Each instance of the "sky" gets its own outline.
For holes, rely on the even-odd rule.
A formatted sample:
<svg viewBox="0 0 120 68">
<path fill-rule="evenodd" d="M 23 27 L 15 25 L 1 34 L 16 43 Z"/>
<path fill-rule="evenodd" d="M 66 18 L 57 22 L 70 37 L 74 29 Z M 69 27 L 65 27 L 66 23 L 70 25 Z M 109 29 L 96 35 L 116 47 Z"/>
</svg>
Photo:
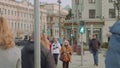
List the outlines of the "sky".
<svg viewBox="0 0 120 68">
<path fill-rule="evenodd" d="M 61 0 L 61 6 L 65 7 L 67 5 L 71 6 L 72 2 L 71 4 L 71 0 Z M 58 0 L 39 0 L 42 2 L 55 3 L 57 3 Z"/>
<path fill-rule="evenodd" d="M 61 6 L 64 7 L 67 5 L 69 5 L 71 8 L 71 3 L 72 5 L 71 0 L 61 0 Z M 53 3 L 57 3 L 58 0 L 38 0 L 41 2 Z M 33 0 L 29 0 L 32 2 L 33 2 Z"/>
<path fill-rule="evenodd" d="M 64 7 L 68 5 L 71 7 L 72 3 L 71 1 L 73 0 L 61 0 L 61 6 Z M 58 0 L 38 0 L 41 2 L 53 3 L 57 3 Z M 33 3 L 33 0 L 29 0 L 29 1 Z M 20 1 L 22 0 L 18 0 L 16 1 Z"/>
</svg>

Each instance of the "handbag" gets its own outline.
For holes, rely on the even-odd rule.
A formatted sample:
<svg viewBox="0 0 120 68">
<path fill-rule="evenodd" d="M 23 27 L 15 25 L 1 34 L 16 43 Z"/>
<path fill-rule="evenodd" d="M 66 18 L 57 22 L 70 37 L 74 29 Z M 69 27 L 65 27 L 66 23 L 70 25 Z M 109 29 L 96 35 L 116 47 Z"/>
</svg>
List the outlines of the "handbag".
<svg viewBox="0 0 120 68">
<path fill-rule="evenodd" d="M 61 52 L 59 60 L 63 61 L 64 57 L 64 54 L 62 53 Z"/>
<path fill-rule="evenodd" d="M 61 53 L 60 56 L 59 60 L 64 61 L 64 53 Z M 67 53 L 67 48 L 66 51 Z"/>
</svg>

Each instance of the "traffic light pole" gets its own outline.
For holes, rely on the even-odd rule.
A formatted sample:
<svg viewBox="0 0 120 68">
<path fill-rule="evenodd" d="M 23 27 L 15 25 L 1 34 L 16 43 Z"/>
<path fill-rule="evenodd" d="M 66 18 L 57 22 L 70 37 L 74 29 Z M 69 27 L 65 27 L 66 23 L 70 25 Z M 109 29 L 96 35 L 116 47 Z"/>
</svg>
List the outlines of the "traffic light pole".
<svg viewBox="0 0 120 68">
<path fill-rule="evenodd" d="M 83 66 L 83 34 L 81 34 L 81 66 Z"/>
<path fill-rule="evenodd" d="M 84 50 L 83 45 L 84 47 L 83 41 L 84 43 L 83 39 L 83 35 L 85 32 L 85 23 L 86 22 L 82 21 L 80 23 L 80 28 L 79 32 L 80 30 L 81 40 L 81 66 L 83 66 L 83 48 Z"/>
</svg>

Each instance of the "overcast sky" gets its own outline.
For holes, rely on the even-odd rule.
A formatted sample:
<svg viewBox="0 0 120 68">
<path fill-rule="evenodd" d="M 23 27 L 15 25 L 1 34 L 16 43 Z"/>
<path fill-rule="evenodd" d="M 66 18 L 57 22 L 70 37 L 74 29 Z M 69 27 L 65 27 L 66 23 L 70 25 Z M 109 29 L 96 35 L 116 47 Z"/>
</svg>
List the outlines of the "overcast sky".
<svg viewBox="0 0 120 68">
<path fill-rule="evenodd" d="M 71 0 L 61 0 L 61 6 L 65 7 L 65 6 L 69 5 L 71 8 L 71 3 L 72 5 Z M 57 3 L 58 0 L 38 0 L 41 2 L 53 3 Z M 33 0 L 29 0 L 29 1 L 33 3 Z M 22 0 L 18 0 L 16 1 L 20 1 Z"/>
<path fill-rule="evenodd" d="M 61 0 L 61 5 L 65 7 L 66 5 L 70 5 L 71 7 L 71 0 Z M 58 0 L 39 0 L 42 2 L 55 3 L 57 3 Z"/>
<path fill-rule="evenodd" d="M 71 8 L 71 3 L 72 5 L 71 0 L 61 0 L 61 6 L 66 7 L 64 6 L 69 5 Z M 58 0 L 38 0 L 42 2 L 53 3 L 57 3 Z M 32 2 L 33 2 L 33 0 L 29 0 Z"/>
</svg>

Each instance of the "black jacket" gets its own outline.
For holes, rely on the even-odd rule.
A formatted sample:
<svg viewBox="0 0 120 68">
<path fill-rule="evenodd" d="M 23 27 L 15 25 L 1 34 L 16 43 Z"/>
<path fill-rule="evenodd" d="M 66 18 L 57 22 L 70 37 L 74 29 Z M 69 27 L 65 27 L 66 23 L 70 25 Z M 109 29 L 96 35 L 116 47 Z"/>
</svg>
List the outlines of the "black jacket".
<svg viewBox="0 0 120 68">
<path fill-rule="evenodd" d="M 90 39 L 89 46 L 90 50 L 95 51 L 97 51 L 100 47 L 100 42 L 96 39 L 92 39 L 91 41 Z"/>
<path fill-rule="evenodd" d="M 26 46 L 22 49 L 22 68 L 34 68 L 34 42 L 31 42 L 29 41 Z M 55 63 L 53 58 L 51 54 L 48 49 L 46 49 L 42 44 L 41 47 L 41 68 L 55 68 Z"/>
</svg>

